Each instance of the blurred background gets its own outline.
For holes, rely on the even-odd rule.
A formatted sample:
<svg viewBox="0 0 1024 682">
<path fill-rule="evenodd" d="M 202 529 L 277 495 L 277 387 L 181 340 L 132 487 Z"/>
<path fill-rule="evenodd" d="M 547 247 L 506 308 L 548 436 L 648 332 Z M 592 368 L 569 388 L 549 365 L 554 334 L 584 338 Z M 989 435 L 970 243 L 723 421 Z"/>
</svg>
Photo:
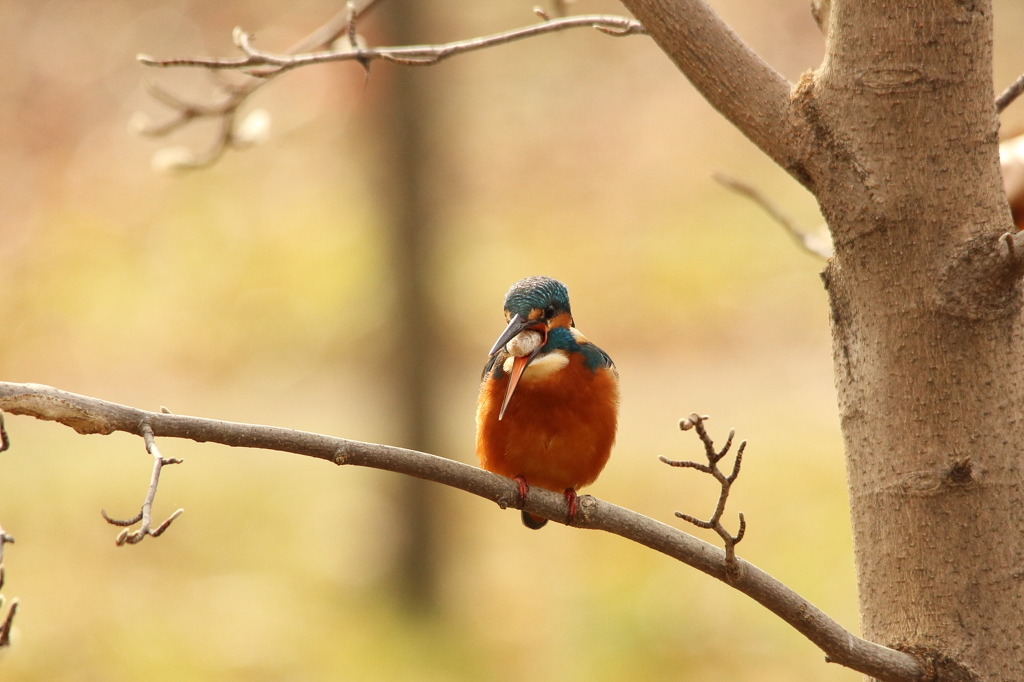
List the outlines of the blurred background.
<svg viewBox="0 0 1024 682">
<path fill-rule="evenodd" d="M 204 74 L 146 70 L 134 56 L 232 55 L 231 28 L 254 31 L 259 48 L 282 51 L 339 10 L 335 2 L 5 0 L 0 12 L 0 380 L 41 383 L 141 408 L 297 428 L 360 440 L 410 445 L 473 464 L 476 387 L 488 348 L 503 327 L 502 294 L 519 277 L 546 273 L 568 284 L 578 327 L 617 361 L 623 400 L 618 443 L 605 474 L 588 492 L 677 526 L 673 511 L 710 515 L 718 489 L 695 472 L 668 469 L 656 457 L 700 458 L 696 437 L 675 426 L 690 411 L 711 414 L 710 432 L 720 440 L 732 425 L 750 443 L 727 519 L 743 510 L 749 530 L 739 552 L 857 631 L 856 591 L 820 260 L 799 250 L 760 209 L 711 180 L 716 170 L 753 182 L 809 230 L 822 221 L 812 198 L 712 110 L 646 37 L 614 38 L 584 29 L 511 44 L 417 70 L 376 63 L 368 80 L 357 64 L 323 66 L 290 73 L 258 93 L 247 109 L 264 108 L 274 120 L 267 142 L 205 170 L 172 176 L 151 171 L 150 157 L 171 144 L 204 150 L 215 130 L 201 124 L 162 141 L 131 136 L 127 124 L 138 111 L 159 122 L 171 114 L 144 92 L 147 78 L 193 101 L 209 97 L 214 87 Z M 159 522 L 179 506 L 187 511 L 163 537 L 120 549 L 99 511 L 130 518 L 142 503 L 152 464 L 139 439 L 123 434 L 84 437 L 56 424 L 9 416 L 12 449 L 0 456 L 0 524 L 18 540 L 6 550 L 7 596 L 21 599 L 12 648 L 0 652 L 0 677 L 6 681 L 607 680 L 856 680 L 861 676 L 823 663 L 821 652 L 751 600 L 683 565 L 614 537 L 551 525 L 538 533 L 523 528 L 516 513 L 461 493 L 290 455 L 161 440 L 163 453 L 186 461 L 165 470 L 153 512 Z M 371 43 L 452 41 L 534 22 L 531 4 L 437 0 L 375 9 L 360 27 Z M 791 81 L 820 62 L 824 43 L 804 0 L 715 0 L 714 6 L 741 36 Z M 995 83 L 999 91 L 1024 69 L 1024 4 L 997 0 Z M 624 12 L 612 2 L 578 0 L 572 13 Z M 1024 124 L 1024 105 L 1004 113 L 1004 131 Z"/>
</svg>

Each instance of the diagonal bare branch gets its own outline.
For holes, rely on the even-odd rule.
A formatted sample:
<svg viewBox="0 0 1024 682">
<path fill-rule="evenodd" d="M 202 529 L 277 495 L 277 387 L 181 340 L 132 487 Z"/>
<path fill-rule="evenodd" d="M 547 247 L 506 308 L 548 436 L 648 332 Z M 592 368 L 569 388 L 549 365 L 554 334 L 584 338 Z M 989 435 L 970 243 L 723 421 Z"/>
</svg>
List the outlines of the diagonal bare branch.
<svg viewBox="0 0 1024 682">
<path fill-rule="evenodd" d="M 806 251 L 816 256 L 827 259 L 833 255 L 833 245 L 826 225 L 820 226 L 817 230 L 807 231 L 797 226 L 795 222 L 754 186 L 721 172 L 717 172 L 712 175 L 716 181 L 729 189 L 750 199 L 757 204 L 777 222 L 781 225 L 795 242 Z"/>
<path fill-rule="evenodd" d="M 401 448 L 361 442 L 283 428 L 150 412 L 64 391 L 43 385 L 0 382 L 0 410 L 61 423 L 83 434 L 108 434 L 118 431 L 139 434 L 140 424 L 149 424 L 155 436 L 182 438 L 237 447 L 269 449 L 314 457 L 340 465 L 347 464 L 387 470 L 441 483 L 489 499 L 503 508 L 521 505 L 527 511 L 564 524 L 569 521 L 563 495 L 537 488 L 521 504 L 517 482 L 453 460 Z M 925 673 L 925 667 L 915 656 L 875 644 L 855 636 L 787 586 L 746 561 L 736 558 L 733 570 L 728 567 L 724 551 L 672 527 L 639 514 L 589 496 L 582 496 L 572 526 L 610 532 L 670 556 L 734 587 L 762 604 L 817 645 L 829 660 L 887 682 L 919 682 Z"/>
<path fill-rule="evenodd" d="M 643 25 L 654 40 L 707 100 L 757 146 L 805 185 L 808 180 L 797 172 L 804 131 L 791 116 L 790 95 L 793 87 L 781 74 L 763 60 L 732 31 L 703 0 L 623 0 L 623 4 Z"/>
<path fill-rule="evenodd" d="M 996 98 L 995 102 L 997 113 L 1001 113 L 1004 110 L 1024 92 L 1024 74 L 1022 74 Z"/>
</svg>

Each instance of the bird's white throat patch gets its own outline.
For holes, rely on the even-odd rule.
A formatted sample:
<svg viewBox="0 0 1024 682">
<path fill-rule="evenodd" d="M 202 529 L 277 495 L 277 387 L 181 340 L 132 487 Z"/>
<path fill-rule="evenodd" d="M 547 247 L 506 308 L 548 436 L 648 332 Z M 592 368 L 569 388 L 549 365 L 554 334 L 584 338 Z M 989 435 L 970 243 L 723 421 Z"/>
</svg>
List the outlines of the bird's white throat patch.
<svg viewBox="0 0 1024 682">
<path fill-rule="evenodd" d="M 569 362 L 569 357 L 563 350 L 559 349 L 535 358 L 527 367 L 523 373 L 521 381 L 531 381 L 544 379 L 567 366 Z M 504 361 L 503 367 L 504 373 L 511 373 L 514 360 L 512 356 Z"/>
</svg>

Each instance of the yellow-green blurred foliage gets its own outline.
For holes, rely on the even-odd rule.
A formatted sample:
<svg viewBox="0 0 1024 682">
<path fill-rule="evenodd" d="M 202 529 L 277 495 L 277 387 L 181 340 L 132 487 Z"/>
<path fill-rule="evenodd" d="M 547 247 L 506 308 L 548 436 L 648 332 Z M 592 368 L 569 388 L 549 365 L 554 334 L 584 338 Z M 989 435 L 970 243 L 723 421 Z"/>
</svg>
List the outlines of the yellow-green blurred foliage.
<svg viewBox="0 0 1024 682">
<path fill-rule="evenodd" d="M 732 425 L 751 445 L 728 515 L 744 510 L 750 526 L 739 551 L 856 630 L 856 593 L 820 262 L 799 251 L 760 210 L 711 181 L 715 169 L 755 182 L 808 228 L 820 222 L 813 200 L 712 110 L 649 40 L 578 31 L 505 46 L 418 71 L 435 95 L 432 186 L 441 219 L 429 269 L 444 345 L 422 349 L 436 376 L 436 419 L 447 456 L 473 463 L 473 414 L 479 368 L 503 321 L 500 308 L 506 286 L 522 276 L 547 273 L 568 283 L 578 326 L 618 361 L 623 393 L 619 446 L 593 494 L 671 523 L 674 509 L 705 516 L 715 500 L 715 486 L 692 471 L 669 470 L 656 457 L 700 457 L 696 437 L 675 427 L 689 411 L 708 413 L 717 439 Z M 5 0 L 0 12 L 0 380 L 40 382 L 144 408 L 292 427 L 388 443 L 395 402 L 387 390 L 392 315 L 374 122 L 392 66 L 377 64 L 367 84 L 355 65 L 309 68 L 278 80 L 255 100 L 275 118 L 270 141 L 202 172 L 169 178 L 149 171 L 149 156 L 168 143 L 201 147 L 212 132 L 205 126 L 156 143 L 125 132 L 132 113 L 166 116 L 140 87 L 150 77 L 195 100 L 210 94 L 210 82 L 198 74 L 145 70 L 133 61 L 137 51 L 163 56 L 230 53 L 230 29 L 237 24 L 256 32 L 260 46 L 281 50 L 337 10 L 338 3 L 58 0 Z M 118 549 L 98 510 L 130 517 L 142 501 L 151 463 L 138 437 L 82 437 L 58 425 L 10 417 L 13 448 L 0 456 L 0 524 L 18 539 L 6 552 L 7 596 L 21 598 L 13 647 L 0 655 L 0 678 L 6 681 L 321 680 L 857 680 L 860 676 L 823 663 L 820 652 L 750 600 L 693 570 L 616 538 L 552 525 L 540 533 L 523 529 L 516 514 L 447 489 L 442 496 L 442 605 L 435 620 L 408 618 L 397 607 L 386 576 L 399 533 L 390 503 L 394 477 L 285 455 L 166 440 L 160 446 L 186 463 L 166 469 L 154 512 L 161 518 L 181 505 L 187 513 L 161 538 Z M 792 81 L 819 62 L 824 45 L 803 0 L 718 0 L 713 4 L 744 38 Z M 436 1 L 429 40 L 462 38 L 531 22 L 531 4 Z M 1014 0 L 998 1 L 996 83 L 1007 84 L 1023 68 L 1024 8 Z M 622 11 L 611 2 L 579 0 L 573 11 Z M 1011 124 L 1024 121 L 1020 105 L 1005 115 Z"/>
</svg>

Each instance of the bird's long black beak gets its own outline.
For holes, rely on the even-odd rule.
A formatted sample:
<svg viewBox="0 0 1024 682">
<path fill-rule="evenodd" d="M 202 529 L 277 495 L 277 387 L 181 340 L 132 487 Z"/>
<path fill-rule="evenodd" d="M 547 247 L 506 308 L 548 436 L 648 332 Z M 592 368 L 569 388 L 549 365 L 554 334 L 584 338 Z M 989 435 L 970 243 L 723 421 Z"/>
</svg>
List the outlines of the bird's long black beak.
<svg viewBox="0 0 1024 682">
<path fill-rule="evenodd" d="M 518 314 L 515 314 L 509 322 L 506 328 L 498 338 L 489 353 L 489 357 L 492 357 L 513 338 L 531 324 L 531 321 L 523 318 Z"/>
</svg>

